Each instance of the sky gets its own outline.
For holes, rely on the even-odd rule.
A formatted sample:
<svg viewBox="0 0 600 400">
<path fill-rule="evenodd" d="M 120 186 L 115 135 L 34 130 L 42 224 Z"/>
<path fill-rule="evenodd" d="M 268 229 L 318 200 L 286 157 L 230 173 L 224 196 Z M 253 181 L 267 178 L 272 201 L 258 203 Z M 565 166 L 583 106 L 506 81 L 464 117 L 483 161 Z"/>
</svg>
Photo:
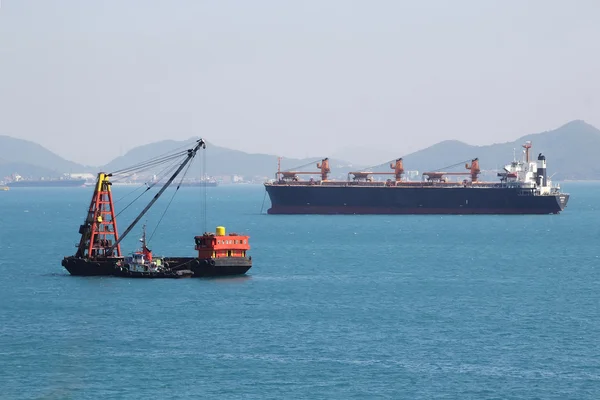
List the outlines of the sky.
<svg viewBox="0 0 600 400">
<path fill-rule="evenodd" d="M 286 157 L 326 156 L 346 148 L 384 151 L 405 155 L 443 140 L 455 139 L 478 145 L 510 141 L 527 134 L 554 129 L 577 118 L 600 128 L 600 2 L 593 0 L 502 0 L 409 1 L 393 0 L 214 1 L 195 0 L 0 0 L 0 134 L 34 141 L 70 160 L 89 165 L 101 165 L 139 145 L 166 139 L 183 140 L 198 135 L 215 144 L 249 152 L 275 154 Z"/>
</svg>

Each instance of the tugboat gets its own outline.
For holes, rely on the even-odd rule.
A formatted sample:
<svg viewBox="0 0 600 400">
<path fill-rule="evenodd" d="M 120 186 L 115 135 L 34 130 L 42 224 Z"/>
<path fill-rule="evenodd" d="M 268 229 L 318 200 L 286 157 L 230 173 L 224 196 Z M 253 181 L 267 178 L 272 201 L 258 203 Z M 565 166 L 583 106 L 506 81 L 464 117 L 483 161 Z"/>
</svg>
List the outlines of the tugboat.
<svg viewBox="0 0 600 400">
<path fill-rule="evenodd" d="M 194 273 L 190 270 L 179 270 L 173 271 L 166 266 L 163 258 L 157 257 L 153 257 L 152 251 L 147 247 L 145 226 L 144 224 L 141 242 L 141 249 L 132 253 L 130 256 L 124 258 L 124 262 L 118 262 L 117 266 L 120 270 L 116 273 L 120 276 L 128 277 L 151 278 L 181 278 L 194 276 Z"/>
<path fill-rule="evenodd" d="M 121 242 L 186 166 L 195 156 L 198 150 L 206 147 L 205 142 L 200 138 L 194 147 L 185 151 L 161 157 L 155 160 L 146 161 L 135 166 L 110 173 L 99 173 L 90 205 L 84 222 L 79 229 L 81 236 L 75 255 L 63 257 L 62 265 L 71 275 L 82 276 L 114 276 L 147 278 L 204 277 L 238 275 L 245 274 L 252 266 L 252 259 L 245 254 L 249 249 L 249 237 L 231 234 L 226 237 L 224 227 L 218 227 L 216 234 L 208 233 L 195 237 L 198 257 L 165 257 L 154 259 L 150 250 L 146 247 L 145 233 L 143 237 L 142 250 L 129 257 L 124 257 L 121 252 Z M 168 164 L 167 169 L 173 168 L 173 160 L 179 156 L 184 156 L 184 160 L 159 191 L 128 227 L 122 235 L 118 234 L 115 210 L 112 195 L 110 178 L 116 176 L 126 176 L 141 170 L 147 170 L 149 165 L 154 166 Z M 158 181 L 147 186 L 146 191 L 150 190 Z M 176 190 L 180 187 L 184 174 Z"/>
</svg>

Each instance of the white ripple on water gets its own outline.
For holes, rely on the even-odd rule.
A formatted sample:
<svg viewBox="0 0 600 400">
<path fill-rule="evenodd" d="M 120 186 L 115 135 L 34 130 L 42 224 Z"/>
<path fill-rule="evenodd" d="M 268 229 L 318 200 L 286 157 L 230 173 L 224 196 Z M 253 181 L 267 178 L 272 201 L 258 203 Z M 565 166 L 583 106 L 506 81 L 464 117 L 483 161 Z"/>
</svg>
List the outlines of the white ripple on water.
<svg viewBox="0 0 600 400">
<path fill-rule="evenodd" d="M 511 366 L 495 366 L 482 364 L 456 363 L 433 363 L 408 360 L 371 358 L 367 359 L 301 356 L 290 356 L 272 353 L 200 353 L 196 350 L 171 348 L 167 350 L 156 349 L 141 351 L 127 351 L 107 349 L 105 356 L 111 358 L 134 360 L 165 360 L 186 357 L 217 361 L 248 360 L 284 364 L 312 364 L 317 363 L 350 365 L 362 367 L 403 368 L 413 373 L 436 374 L 445 374 L 452 373 L 501 378 L 518 378 L 531 380 L 544 379 L 555 379 L 569 381 L 576 381 L 587 380 L 596 382 L 600 380 L 600 374 L 584 371 L 578 373 L 568 372 L 558 372 L 541 369 L 528 369 Z M 46 356 L 63 357 L 79 359 L 90 357 L 83 347 L 80 351 L 51 352 L 45 353 Z M 7 356 L 24 356 L 23 352 L 3 351 L 0 355 Z M 35 356 L 38 352 L 32 351 L 28 355 Z M 21 364 L 14 367 L 20 368 Z"/>
<path fill-rule="evenodd" d="M 400 367 L 412 373 L 416 372 L 428 374 L 441 374 L 454 373 L 503 378 L 546 379 L 555 379 L 571 381 L 587 380 L 600 381 L 600 374 L 589 372 L 572 373 L 557 372 L 541 369 L 528 369 L 511 366 L 497 366 L 463 363 L 430 363 L 426 362 L 396 359 L 383 359 L 373 358 L 367 359 L 297 356 L 288 356 L 274 353 L 270 354 L 218 353 L 200 353 L 194 350 L 169 349 L 171 350 L 152 350 L 141 353 L 133 351 L 107 351 L 107 356 L 119 358 L 144 359 L 164 359 L 184 357 L 198 357 L 215 361 L 248 360 L 284 364 L 307 364 L 322 363 L 352 365 L 363 367 L 371 367 L 376 366 L 384 368 L 395 368 Z M 76 358 L 82 357 L 83 353 L 62 353 L 59 355 Z M 3 354 L 10 355 L 11 351 Z"/>
</svg>

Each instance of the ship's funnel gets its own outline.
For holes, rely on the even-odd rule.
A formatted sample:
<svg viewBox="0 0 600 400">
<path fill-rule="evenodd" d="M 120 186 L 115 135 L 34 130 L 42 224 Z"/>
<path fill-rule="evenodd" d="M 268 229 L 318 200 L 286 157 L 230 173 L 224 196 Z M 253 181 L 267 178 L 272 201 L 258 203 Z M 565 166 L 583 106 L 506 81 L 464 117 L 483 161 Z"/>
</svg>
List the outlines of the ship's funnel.
<svg viewBox="0 0 600 400">
<path fill-rule="evenodd" d="M 537 163 L 537 178 L 536 180 L 538 185 L 543 187 L 547 186 L 546 159 L 546 157 L 541 153 L 539 153 Z"/>
<path fill-rule="evenodd" d="M 226 232 L 225 227 L 221 226 L 217 226 L 216 229 L 216 236 L 225 236 Z"/>
</svg>

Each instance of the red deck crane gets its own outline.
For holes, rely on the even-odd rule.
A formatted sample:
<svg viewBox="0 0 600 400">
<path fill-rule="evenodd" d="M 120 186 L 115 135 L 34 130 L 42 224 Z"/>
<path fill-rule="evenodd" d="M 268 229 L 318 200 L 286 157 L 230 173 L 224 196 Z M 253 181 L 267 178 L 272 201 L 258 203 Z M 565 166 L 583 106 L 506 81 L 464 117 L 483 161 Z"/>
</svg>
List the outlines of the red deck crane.
<svg viewBox="0 0 600 400">
<path fill-rule="evenodd" d="M 321 175 L 322 181 L 327 181 L 330 170 L 329 162 L 328 158 L 325 158 L 316 164 L 320 171 L 280 171 L 280 163 L 278 158 L 278 165 L 277 180 L 298 181 L 297 175 L 301 174 L 310 175 Z"/>
<path fill-rule="evenodd" d="M 478 158 L 474 158 L 469 165 L 469 163 L 465 164 L 465 168 L 469 170 L 469 172 L 445 172 L 441 171 L 433 172 L 424 172 L 423 175 L 428 177 L 427 180 L 432 181 L 442 181 L 444 175 L 453 175 L 460 176 L 471 175 L 471 182 L 477 182 L 478 176 L 480 174 L 481 170 L 480 170 Z"/>
<path fill-rule="evenodd" d="M 354 180 L 356 181 L 361 180 L 370 181 L 370 175 L 395 175 L 395 182 L 400 182 L 404 173 L 403 160 L 402 158 L 397 158 L 394 163 L 390 163 L 390 168 L 395 172 L 375 172 L 365 171 L 349 172 L 349 175 L 354 175 Z"/>
</svg>

